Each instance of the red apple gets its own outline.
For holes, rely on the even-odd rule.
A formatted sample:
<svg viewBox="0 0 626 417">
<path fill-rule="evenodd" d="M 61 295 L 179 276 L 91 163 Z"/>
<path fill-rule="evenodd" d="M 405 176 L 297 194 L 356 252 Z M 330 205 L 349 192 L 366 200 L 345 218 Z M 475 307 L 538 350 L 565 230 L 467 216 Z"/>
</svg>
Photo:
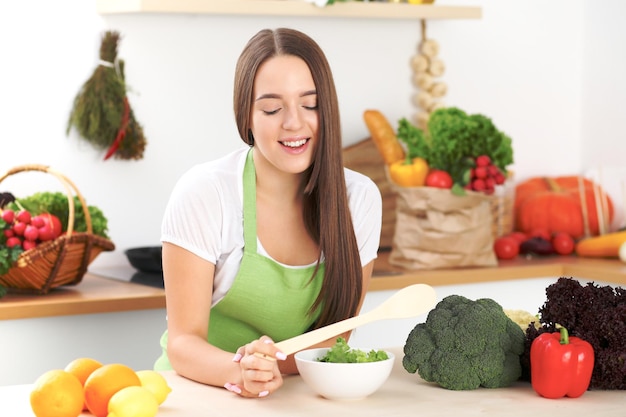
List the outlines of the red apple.
<svg viewBox="0 0 626 417">
<path fill-rule="evenodd" d="M 39 228 L 40 240 L 51 240 L 55 239 L 61 235 L 63 231 L 61 222 L 58 217 L 49 213 L 43 213 L 38 216 L 43 220 L 44 224 L 43 226 Z M 46 237 L 46 239 L 43 238 Z"/>
</svg>

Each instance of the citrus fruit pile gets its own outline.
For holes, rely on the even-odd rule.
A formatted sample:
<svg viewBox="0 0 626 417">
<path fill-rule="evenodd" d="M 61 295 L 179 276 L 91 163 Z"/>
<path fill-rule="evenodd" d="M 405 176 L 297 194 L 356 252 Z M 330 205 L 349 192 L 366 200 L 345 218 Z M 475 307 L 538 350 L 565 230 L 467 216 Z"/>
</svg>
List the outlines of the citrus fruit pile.
<svg viewBox="0 0 626 417">
<path fill-rule="evenodd" d="M 152 370 L 135 371 L 126 365 L 117 363 L 105 364 L 91 358 L 77 358 L 69 363 L 63 370 L 57 369 L 45 372 L 36 381 L 30 395 L 31 408 L 36 417 L 78 417 L 84 410 L 96 417 L 156 417 L 159 406 L 165 401 L 171 390 L 163 376 Z"/>
</svg>

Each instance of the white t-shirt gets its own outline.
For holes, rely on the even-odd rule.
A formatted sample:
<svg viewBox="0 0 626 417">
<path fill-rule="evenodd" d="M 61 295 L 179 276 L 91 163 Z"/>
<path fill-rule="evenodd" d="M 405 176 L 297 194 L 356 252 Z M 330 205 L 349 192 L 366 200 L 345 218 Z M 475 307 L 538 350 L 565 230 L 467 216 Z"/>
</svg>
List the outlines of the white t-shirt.
<svg viewBox="0 0 626 417">
<path fill-rule="evenodd" d="M 244 240 L 243 229 L 243 169 L 249 148 L 246 147 L 235 151 L 219 159 L 194 166 L 181 177 L 174 188 L 164 214 L 161 232 L 161 241 L 171 243 L 185 249 L 215 265 L 213 306 L 226 294 L 237 274 L 243 253 Z M 382 198 L 376 185 L 369 177 L 346 168 L 345 175 L 350 208 L 362 265 L 365 265 L 377 257 L 382 223 Z M 258 241 L 258 252 L 268 257 L 268 255 Z"/>
</svg>

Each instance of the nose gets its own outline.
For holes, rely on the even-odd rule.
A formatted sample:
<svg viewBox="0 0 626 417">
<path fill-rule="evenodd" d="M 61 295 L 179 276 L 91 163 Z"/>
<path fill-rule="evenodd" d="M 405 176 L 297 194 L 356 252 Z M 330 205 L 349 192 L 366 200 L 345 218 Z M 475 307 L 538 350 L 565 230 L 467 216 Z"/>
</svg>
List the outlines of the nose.
<svg viewBox="0 0 626 417">
<path fill-rule="evenodd" d="M 302 115 L 298 106 L 290 106 L 283 112 L 284 116 L 283 123 L 283 128 L 287 130 L 297 130 L 301 128 L 303 124 L 302 119 Z"/>
</svg>

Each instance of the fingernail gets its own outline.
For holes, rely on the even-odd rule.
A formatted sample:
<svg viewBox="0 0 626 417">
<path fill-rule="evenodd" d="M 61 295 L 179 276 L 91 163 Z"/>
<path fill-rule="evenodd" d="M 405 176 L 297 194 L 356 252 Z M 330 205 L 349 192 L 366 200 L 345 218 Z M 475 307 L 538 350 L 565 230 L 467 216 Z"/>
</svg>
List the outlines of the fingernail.
<svg viewBox="0 0 626 417">
<path fill-rule="evenodd" d="M 265 339 L 264 342 L 266 344 L 272 344 L 273 342 L 273 340 L 269 339 Z"/>
<path fill-rule="evenodd" d="M 237 385 L 230 383 L 226 383 L 223 387 L 230 391 L 239 394 L 241 394 L 241 390 Z"/>
<path fill-rule="evenodd" d="M 269 391 L 263 391 L 259 393 L 258 396 L 259 397 L 264 397 L 268 395 L 269 393 Z"/>
<path fill-rule="evenodd" d="M 239 362 L 241 360 L 242 356 L 241 354 L 237 353 L 236 353 L 232 359 L 233 362 Z"/>
<path fill-rule="evenodd" d="M 286 360 L 287 356 L 285 353 L 279 351 L 279 352 L 276 353 L 275 357 L 280 360 Z"/>
</svg>

